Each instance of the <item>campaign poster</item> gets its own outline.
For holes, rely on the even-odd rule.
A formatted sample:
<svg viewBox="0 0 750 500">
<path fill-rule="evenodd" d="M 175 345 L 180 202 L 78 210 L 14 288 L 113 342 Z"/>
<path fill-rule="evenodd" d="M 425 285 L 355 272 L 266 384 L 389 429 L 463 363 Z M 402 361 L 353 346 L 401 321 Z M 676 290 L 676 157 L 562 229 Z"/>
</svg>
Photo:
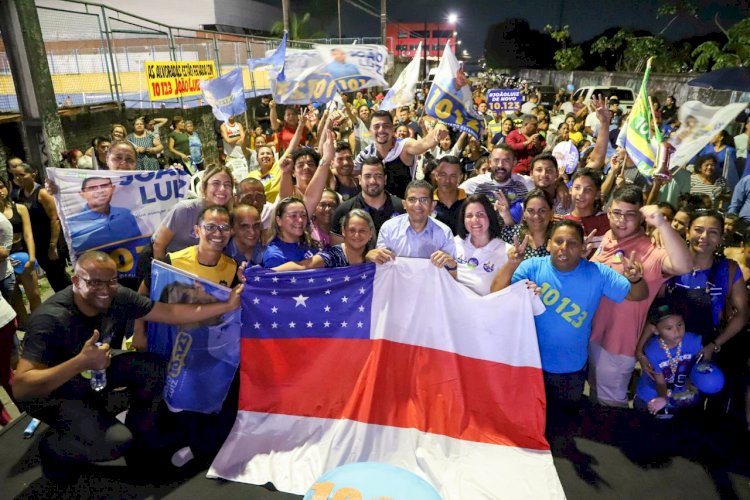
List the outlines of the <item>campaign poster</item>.
<svg viewBox="0 0 750 500">
<path fill-rule="evenodd" d="M 522 104 L 522 98 L 520 90 L 516 89 L 492 89 L 487 92 L 487 104 L 488 110 L 494 113 L 502 112 L 515 111 L 520 109 Z"/>
<path fill-rule="evenodd" d="M 171 61 L 148 61 L 144 62 L 150 100 L 170 99 L 188 96 L 201 95 L 200 81 L 217 78 L 214 61 L 204 61 L 179 62 Z"/>
<path fill-rule="evenodd" d="M 85 252 L 91 250 L 99 250 L 110 254 L 117 264 L 119 278 L 134 277 L 139 254 L 146 245 L 168 211 L 187 194 L 190 175 L 182 170 L 170 169 L 158 171 L 122 171 L 49 168 L 46 172 L 54 187 L 54 197 L 64 236 L 73 260 Z"/>
<path fill-rule="evenodd" d="M 148 323 L 148 352 L 154 352 L 169 360 L 164 391 L 165 402 L 173 411 L 186 410 L 207 413 L 217 413 L 226 397 L 240 361 L 240 309 L 238 308 L 221 316 L 195 323 L 185 323 L 177 325 L 167 325 L 159 323 Z M 157 302 L 191 304 L 205 304 L 227 301 L 232 290 L 224 286 L 213 283 L 159 261 L 153 261 L 150 298 Z"/>
</svg>

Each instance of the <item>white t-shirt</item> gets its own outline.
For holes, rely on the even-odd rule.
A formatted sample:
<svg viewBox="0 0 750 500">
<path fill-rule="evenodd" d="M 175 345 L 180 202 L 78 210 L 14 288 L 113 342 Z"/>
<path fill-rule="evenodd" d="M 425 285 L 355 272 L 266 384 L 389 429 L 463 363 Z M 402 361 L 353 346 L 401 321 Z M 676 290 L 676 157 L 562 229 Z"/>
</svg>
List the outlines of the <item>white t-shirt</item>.
<svg viewBox="0 0 750 500">
<path fill-rule="evenodd" d="M 736 158 L 747 158 L 748 144 L 748 135 L 744 133 L 734 137 L 734 141 L 736 150 Z"/>
<path fill-rule="evenodd" d="M 492 239 L 485 247 L 476 248 L 471 244 L 469 235 L 465 240 L 455 235 L 457 271 L 457 280 L 475 292 L 480 295 L 486 295 L 490 293 L 491 285 L 496 275 L 508 259 L 507 252 L 511 247 L 499 238 Z"/>
<path fill-rule="evenodd" d="M 592 135 L 596 137 L 598 134 L 599 120 L 595 112 L 589 112 L 586 117 L 584 125 L 592 130 Z"/>
</svg>

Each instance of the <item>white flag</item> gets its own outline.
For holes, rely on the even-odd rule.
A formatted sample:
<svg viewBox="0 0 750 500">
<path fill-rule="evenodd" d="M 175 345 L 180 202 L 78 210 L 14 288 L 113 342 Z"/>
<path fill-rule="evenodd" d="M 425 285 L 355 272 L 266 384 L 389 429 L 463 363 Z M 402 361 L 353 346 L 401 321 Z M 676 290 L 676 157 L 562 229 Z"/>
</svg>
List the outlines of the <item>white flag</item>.
<svg viewBox="0 0 750 500">
<path fill-rule="evenodd" d="M 669 141 L 676 149 L 670 160 L 670 169 L 674 170 L 680 166 L 684 166 L 710 142 L 712 138 L 734 120 L 739 113 L 747 107 L 748 102 L 731 104 L 721 107 L 708 106 L 698 101 L 689 101 L 680 106 L 679 113 L 680 127 L 672 133 Z"/>
<path fill-rule="evenodd" d="M 410 105 L 414 102 L 416 87 L 418 83 L 421 58 L 420 58 L 422 42 L 420 42 L 416 51 L 413 59 L 404 69 L 401 73 L 391 89 L 390 89 L 379 107 L 380 110 L 389 110 Z"/>
</svg>

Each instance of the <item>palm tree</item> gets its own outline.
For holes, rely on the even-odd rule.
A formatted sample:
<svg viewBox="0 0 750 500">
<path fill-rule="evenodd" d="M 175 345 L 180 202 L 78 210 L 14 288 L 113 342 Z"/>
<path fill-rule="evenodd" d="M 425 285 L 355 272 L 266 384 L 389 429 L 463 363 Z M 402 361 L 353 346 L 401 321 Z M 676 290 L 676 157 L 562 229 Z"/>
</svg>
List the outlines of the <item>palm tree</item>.
<svg viewBox="0 0 750 500">
<path fill-rule="evenodd" d="M 308 39 L 327 38 L 328 34 L 324 32 L 318 31 L 310 33 L 309 30 L 311 29 L 309 25 L 311 17 L 310 13 L 306 13 L 299 19 L 296 14 L 292 13 L 290 17 L 288 38 L 291 40 L 301 40 Z M 282 21 L 276 21 L 271 28 L 271 32 L 273 35 L 281 37 L 284 30 Z"/>
</svg>

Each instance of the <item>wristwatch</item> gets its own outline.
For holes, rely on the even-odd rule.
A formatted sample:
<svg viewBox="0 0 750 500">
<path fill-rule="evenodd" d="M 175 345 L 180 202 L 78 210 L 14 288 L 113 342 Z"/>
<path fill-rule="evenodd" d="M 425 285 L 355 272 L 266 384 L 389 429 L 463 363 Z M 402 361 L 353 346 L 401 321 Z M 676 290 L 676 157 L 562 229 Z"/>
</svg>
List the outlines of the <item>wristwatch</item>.
<svg viewBox="0 0 750 500">
<path fill-rule="evenodd" d="M 713 351 L 715 353 L 719 353 L 721 350 L 721 346 L 715 342 L 712 342 L 713 346 L 714 344 Z"/>
<path fill-rule="evenodd" d="M 457 265 L 452 267 L 451 267 L 447 264 L 445 264 L 444 267 L 446 270 L 451 271 L 455 271 L 457 269 Z"/>
</svg>

